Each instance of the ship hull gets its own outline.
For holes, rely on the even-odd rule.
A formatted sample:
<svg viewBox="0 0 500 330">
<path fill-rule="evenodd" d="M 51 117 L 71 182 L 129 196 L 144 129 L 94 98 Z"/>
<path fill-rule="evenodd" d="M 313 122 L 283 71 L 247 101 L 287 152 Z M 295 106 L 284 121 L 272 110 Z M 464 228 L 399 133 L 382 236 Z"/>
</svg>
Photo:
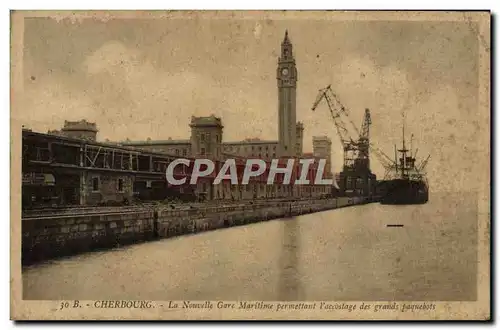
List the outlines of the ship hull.
<svg viewBox="0 0 500 330">
<path fill-rule="evenodd" d="M 428 202 L 428 188 L 425 182 L 421 181 L 402 179 L 393 179 L 395 180 L 390 180 L 383 183 L 383 194 L 380 201 L 380 204 L 397 205 L 424 204 Z"/>
</svg>

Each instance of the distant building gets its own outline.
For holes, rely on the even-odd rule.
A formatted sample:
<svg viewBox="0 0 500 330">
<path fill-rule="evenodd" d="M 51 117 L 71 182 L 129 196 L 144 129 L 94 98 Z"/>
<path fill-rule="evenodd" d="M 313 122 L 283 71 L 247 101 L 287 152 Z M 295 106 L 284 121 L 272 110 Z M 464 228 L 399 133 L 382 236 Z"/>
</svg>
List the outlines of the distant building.
<svg viewBox="0 0 500 330">
<path fill-rule="evenodd" d="M 268 160 L 274 159 L 278 157 L 278 141 L 262 140 L 258 138 L 249 138 L 242 141 L 236 142 L 229 142 L 223 143 L 223 149 L 226 155 L 235 155 L 240 157 L 251 158 L 257 158 L 261 159 Z"/>
<path fill-rule="evenodd" d="M 221 118 L 212 115 L 208 117 L 196 117 L 192 116 L 190 125 L 191 129 L 191 157 L 200 158 L 206 158 L 216 160 L 221 159 L 222 155 L 222 145 L 221 147 L 223 128 Z"/>
<path fill-rule="evenodd" d="M 86 120 L 82 120 L 78 121 L 65 121 L 62 130 L 49 130 L 48 133 L 49 134 L 67 137 L 71 138 L 75 138 L 88 141 L 96 141 L 98 132 L 96 123 L 87 122 Z"/>
<path fill-rule="evenodd" d="M 325 174 L 330 178 L 332 177 L 331 158 L 331 147 L 332 143 L 330 139 L 326 136 L 313 136 L 313 153 L 314 157 L 322 159 L 326 159 L 325 170 Z"/>
<path fill-rule="evenodd" d="M 191 142 L 189 139 L 185 140 L 174 140 L 170 138 L 166 140 L 153 140 L 149 139 L 145 141 L 132 141 L 116 142 L 123 146 L 128 146 L 135 147 L 139 149 L 155 152 L 163 153 L 171 155 L 176 155 L 182 157 L 186 157 L 191 155 Z"/>
</svg>

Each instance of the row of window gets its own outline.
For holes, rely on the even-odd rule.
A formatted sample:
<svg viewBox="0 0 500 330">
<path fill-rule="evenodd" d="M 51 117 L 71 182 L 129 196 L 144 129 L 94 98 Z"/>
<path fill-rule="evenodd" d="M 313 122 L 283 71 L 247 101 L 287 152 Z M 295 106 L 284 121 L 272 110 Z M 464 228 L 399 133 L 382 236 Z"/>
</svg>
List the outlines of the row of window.
<svg viewBox="0 0 500 330">
<path fill-rule="evenodd" d="M 269 151 L 269 147 L 268 145 L 264 147 L 262 146 L 254 146 L 248 147 L 250 146 L 242 147 L 241 146 L 241 151 L 242 151 L 246 152 L 259 150 L 260 151 L 264 150 Z M 227 146 L 226 145 L 225 150 L 230 151 L 240 152 L 240 147 L 238 146 L 235 147 L 231 146 Z M 272 150 L 276 151 L 277 147 L 275 146 L 273 146 Z"/>
<path fill-rule="evenodd" d="M 269 158 L 270 153 L 268 152 L 269 150 L 269 146 L 265 146 L 265 149 L 261 146 L 257 147 L 255 146 L 250 147 L 241 147 L 243 152 L 247 152 L 252 151 L 251 156 L 253 157 L 257 156 L 262 157 L 264 154 L 261 152 L 258 153 L 252 152 L 257 150 L 260 151 L 266 150 L 266 158 Z M 170 149 L 170 153 L 171 152 L 173 151 L 176 156 L 181 156 L 187 157 L 188 155 L 188 150 L 186 149 Z M 239 153 L 240 151 L 240 147 L 227 147 L 226 145 L 225 149 L 226 151 Z M 272 154 L 273 158 L 276 157 L 276 146 L 272 146 L 274 147 L 272 148 L 274 152 Z M 201 148 L 200 154 L 205 155 L 206 153 L 206 148 Z M 300 150 L 300 144 L 297 144 L 297 150 Z M 204 141 L 203 138 L 202 141 Z"/>
<path fill-rule="evenodd" d="M 179 149 L 175 149 L 175 151 L 174 151 L 176 156 L 180 156 L 181 154 L 181 150 Z M 187 149 L 182 149 L 182 156 L 186 157 L 187 155 Z"/>
<path fill-rule="evenodd" d="M 293 191 L 293 187 L 289 185 L 258 185 L 260 186 L 254 185 L 245 185 L 244 189 L 242 185 L 225 185 L 223 190 L 232 190 L 233 192 L 245 190 L 248 192 L 252 190 L 252 186 L 255 193 L 259 188 L 262 192 L 266 191 L 267 192 L 282 192 L 289 193 Z M 327 186 L 323 186 L 321 187 L 304 187 L 301 189 L 305 192 L 327 192 Z M 207 184 L 203 182 L 202 187 L 202 191 L 207 191 Z"/>
<path fill-rule="evenodd" d="M 200 136 L 200 141 L 204 142 L 206 140 L 210 140 L 210 134 L 208 133 L 201 133 Z M 219 137 L 219 135 L 215 135 L 215 142 L 218 143 L 220 142 Z"/>
<path fill-rule="evenodd" d="M 274 186 L 266 185 L 260 185 L 260 190 L 270 192 L 275 191 L 282 192 L 280 191 L 287 192 L 292 192 L 292 186 L 288 185 L 281 186 L 281 185 Z M 101 184 L 99 176 L 92 178 L 92 192 L 99 192 Z M 321 191 L 326 192 L 326 187 L 304 187 L 303 189 L 307 192 L 311 192 L 315 190 L 321 192 Z M 124 179 L 119 178 L 117 183 L 117 192 L 124 192 Z M 245 185 L 246 191 L 250 191 L 253 186 L 253 190 L 255 193 L 258 189 L 258 185 Z M 241 190 L 244 188 L 240 185 L 230 185 L 232 191 Z M 206 183 L 202 183 L 202 191 L 207 191 L 208 187 Z"/>
<path fill-rule="evenodd" d="M 351 177 L 347 177 L 346 182 L 346 188 L 348 189 L 359 188 L 363 188 L 364 186 L 364 182 L 362 178 L 357 178 L 355 179 Z"/>
<path fill-rule="evenodd" d="M 92 191 L 95 192 L 99 192 L 101 184 L 100 179 L 99 177 L 93 177 L 92 180 Z M 118 180 L 117 189 L 118 192 L 123 192 L 124 190 L 124 179 L 119 178 Z"/>
<path fill-rule="evenodd" d="M 263 154 L 259 153 L 258 155 L 253 153 L 252 152 L 251 157 L 254 157 L 259 156 L 257 157 L 262 158 L 263 156 Z M 265 155 L 266 160 L 268 157 L 269 159 L 269 155 L 267 152 Z M 276 153 L 273 153 L 272 156 L 274 158 L 276 158 Z"/>
</svg>

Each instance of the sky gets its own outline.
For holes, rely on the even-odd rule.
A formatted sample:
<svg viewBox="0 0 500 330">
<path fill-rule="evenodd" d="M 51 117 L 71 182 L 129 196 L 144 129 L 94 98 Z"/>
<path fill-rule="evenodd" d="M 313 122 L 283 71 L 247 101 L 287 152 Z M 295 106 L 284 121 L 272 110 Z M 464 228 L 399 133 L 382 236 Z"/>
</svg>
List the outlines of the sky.
<svg viewBox="0 0 500 330">
<path fill-rule="evenodd" d="M 480 44 L 475 30 L 467 22 L 439 21 L 300 20 L 285 18 L 252 17 L 247 19 L 211 18 L 195 14 L 188 17 L 83 19 L 26 18 L 24 22 L 23 75 L 23 95 L 18 112 L 11 115 L 25 126 L 41 132 L 62 127 L 64 121 L 85 119 L 98 123 L 98 140 L 184 139 L 190 138 L 189 124 L 191 116 L 221 115 L 224 126 L 223 141 L 236 141 L 251 137 L 276 140 L 278 124 L 278 101 L 276 71 L 281 42 L 287 29 L 292 43 L 298 71 L 297 104 L 297 118 L 304 123 L 304 152 L 312 151 L 312 136 L 327 135 L 332 139 L 332 165 L 334 171 L 340 171 L 342 160 L 341 144 L 325 103 L 314 112 L 311 108 L 319 89 L 329 84 L 349 111 L 353 122 L 359 129 L 365 108 L 370 108 L 372 120 L 370 137 L 373 144 L 390 156 L 394 156 L 394 144 L 401 142 L 404 112 L 408 142 L 413 133 L 413 149 L 418 148 L 419 161 L 431 154 L 427 168 L 431 187 L 443 191 L 469 190 L 474 187 L 475 179 L 470 174 L 481 170 L 473 158 L 480 152 L 475 138 L 482 127 L 478 115 L 478 56 Z M 372 155 L 372 169 L 380 178 L 384 172 L 379 162 Z"/>
</svg>

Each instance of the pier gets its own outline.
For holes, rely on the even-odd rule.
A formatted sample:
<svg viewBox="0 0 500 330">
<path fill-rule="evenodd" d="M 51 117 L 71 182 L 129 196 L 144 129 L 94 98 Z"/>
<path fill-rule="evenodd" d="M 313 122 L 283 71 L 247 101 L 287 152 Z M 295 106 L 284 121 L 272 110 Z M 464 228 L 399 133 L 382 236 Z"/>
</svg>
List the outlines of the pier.
<svg viewBox="0 0 500 330">
<path fill-rule="evenodd" d="M 342 197 L 327 199 L 313 199 L 264 201 L 232 203 L 214 203 L 186 205 L 151 205 L 127 207 L 84 208 L 42 212 L 37 214 L 25 213 L 22 220 L 22 248 L 23 264 L 29 264 L 49 259 L 102 249 L 106 249 L 141 242 L 231 227 L 281 218 L 285 218 L 368 203 L 373 200 L 361 197 Z"/>
</svg>

